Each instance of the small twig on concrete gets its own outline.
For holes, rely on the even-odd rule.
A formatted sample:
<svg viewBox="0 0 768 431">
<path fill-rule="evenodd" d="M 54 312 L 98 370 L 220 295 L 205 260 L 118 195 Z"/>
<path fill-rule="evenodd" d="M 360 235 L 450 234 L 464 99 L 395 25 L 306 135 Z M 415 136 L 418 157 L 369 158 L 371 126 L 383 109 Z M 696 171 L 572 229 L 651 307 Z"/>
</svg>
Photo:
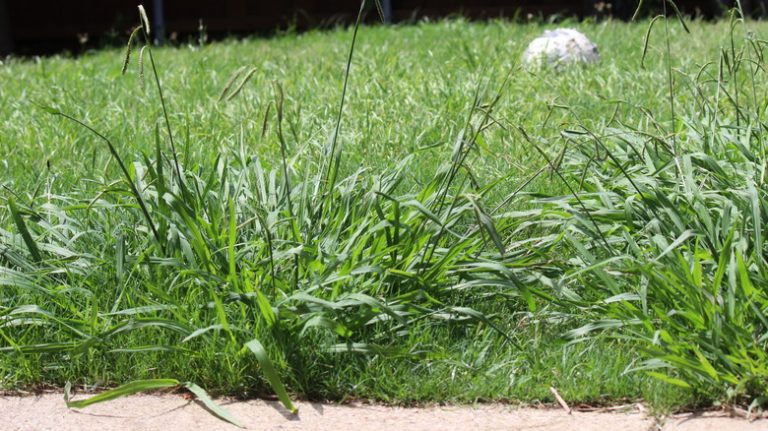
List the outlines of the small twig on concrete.
<svg viewBox="0 0 768 431">
<path fill-rule="evenodd" d="M 569 415 L 573 413 L 571 409 L 566 402 L 560 395 L 557 390 L 553 387 L 550 387 L 550 391 L 554 396 L 558 402 L 561 406 Z"/>
</svg>

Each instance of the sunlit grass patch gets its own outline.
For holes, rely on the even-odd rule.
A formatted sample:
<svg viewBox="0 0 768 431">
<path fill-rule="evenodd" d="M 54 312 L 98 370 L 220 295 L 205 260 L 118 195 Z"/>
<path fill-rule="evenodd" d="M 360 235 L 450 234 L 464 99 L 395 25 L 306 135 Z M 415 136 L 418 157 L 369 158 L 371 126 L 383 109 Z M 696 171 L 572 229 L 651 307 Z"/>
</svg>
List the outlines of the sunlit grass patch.
<svg viewBox="0 0 768 431">
<path fill-rule="evenodd" d="M 655 38 L 643 47 L 648 24 L 603 23 L 580 26 L 600 45 L 603 60 L 593 67 L 523 71 L 516 64 L 525 44 L 542 26 L 449 21 L 394 28 L 363 27 L 352 50 L 352 30 L 170 49 L 144 48 L 142 78 L 132 67 L 120 78 L 121 60 L 115 52 L 100 52 L 75 60 L 56 58 L 3 65 L 5 126 L 0 131 L 8 172 L 0 197 L 0 319 L 2 385 L 7 388 L 70 381 L 97 389 L 137 380 L 145 382 L 109 394 L 159 385 L 204 388 L 215 394 L 250 396 L 275 392 L 290 406 L 289 395 L 324 399 L 371 398 L 396 403 L 491 400 L 548 401 L 550 385 L 572 400 L 599 404 L 642 398 L 661 408 L 718 401 L 750 402 L 765 395 L 765 180 L 763 42 L 739 24 L 691 22 L 692 37 L 670 25 L 670 39 Z M 763 30 L 763 23 L 748 23 L 746 29 Z"/>
</svg>

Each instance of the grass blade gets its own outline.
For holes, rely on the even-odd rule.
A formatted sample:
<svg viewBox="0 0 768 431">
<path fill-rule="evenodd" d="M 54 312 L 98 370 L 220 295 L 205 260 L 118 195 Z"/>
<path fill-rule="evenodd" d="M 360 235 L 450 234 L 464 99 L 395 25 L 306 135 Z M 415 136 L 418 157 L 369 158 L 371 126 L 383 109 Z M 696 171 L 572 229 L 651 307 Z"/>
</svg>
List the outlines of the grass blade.
<svg viewBox="0 0 768 431">
<path fill-rule="evenodd" d="M 505 253 L 505 247 L 502 239 L 490 215 L 484 210 L 473 196 L 467 194 L 467 198 L 473 206 L 478 224 L 488 233 L 497 249 L 502 257 Z"/>
<path fill-rule="evenodd" d="M 180 381 L 173 379 L 151 379 L 149 380 L 139 380 L 128 383 L 104 392 L 87 399 L 78 401 L 70 401 L 70 394 L 71 384 L 67 383 L 65 390 L 65 401 L 68 408 L 84 408 L 90 405 L 111 400 L 141 392 L 173 387 L 180 385 Z"/>
<path fill-rule="evenodd" d="M 262 371 L 281 402 L 290 412 L 295 414 L 299 411 L 292 402 L 272 362 L 269 358 L 266 351 L 261 343 L 256 339 L 254 339 L 244 344 L 256 357 L 261 367 Z"/>
<path fill-rule="evenodd" d="M 199 386 L 191 382 L 186 382 L 182 385 L 192 392 L 204 405 L 210 412 L 221 419 L 241 428 L 245 428 L 245 426 L 240 422 L 228 411 L 213 401 L 206 391 Z"/>
<path fill-rule="evenodd" d="M 18 209 L 13 196 L 8 197 L 8 204 L 13 220 L 22 236 L 23 240 L 29 251 L 34 261 L 38 263 L 43 260 L 36 243 L 32 237 L 29 230 L 26 225 L 21 214 Z"/>
<path fill-rule="evenodd" d="M 651 34 L 653 27 L 658 20 L 664 17 L 661 15 L 656 15 L 650 22 L 645 36 L 644 41 L 643 49 L 641 57 L 641 68 L 645 68 L 645 59 L 646 59 L 649 47 L 650 39 Z"/>
</svg>

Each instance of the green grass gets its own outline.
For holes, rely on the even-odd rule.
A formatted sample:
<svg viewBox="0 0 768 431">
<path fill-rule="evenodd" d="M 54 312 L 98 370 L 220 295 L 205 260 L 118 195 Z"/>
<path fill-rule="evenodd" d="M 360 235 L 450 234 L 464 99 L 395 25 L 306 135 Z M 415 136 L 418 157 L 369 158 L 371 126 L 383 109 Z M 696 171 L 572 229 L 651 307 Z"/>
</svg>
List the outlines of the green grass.
<svg viewBox="0 0 768 431">
<path fill-rule="evenodd" d="M 388 168 L 406 155 L 415 154 L 424 165 L 422 179 L 427 178 L 444 157 L 463 124 L 478 85 L 498 84 L 516 64 L 527 42 L 545 29 L 541 25 L 520 26 L 497 22 L 480 24 L 452 21 L 401 27 L 369 27 L 362 30 L 350 80 L 348 101 L 340 140 L 349 150 L 343 161 L 349 169 L 362 161 L 374 169 Z M 290 137 L 292 157 L 316 156 L 331 134 L 352 31 L 311 32 L 265 40 L 232 41 L 199 48 L 158 49 L 160 74 L 169 100 L 171 120 L 183 148 L 189 140 L 191 163 L 205 162 L 223 150 L 238 148 L 242 136 L 246 150 L 273 162 L 279 154 L 273 118 L 269 118 L 267 135 L 261 138 L 265 115 L 274 98 L 273 82 L 281 83 L 286 99 L 286 135 Z M 61 107 L 114 138 L 126 156 L 150 148 L 154 126 L 160 110 L 149 74 L 143 88 L 135 64 L 138 52 L 134 52 L 131 72 L 121 78 L 122 51 L 99 51 L 77 59 L 55 58 L 7 63 L 0 71 L 3 84 L 2 112 L 6 113 L 0 143 L 14 177 L 4 179 L 19 187 L 32 186 L 50 159 L 60 187 L 67 190 L 87 172 L 102 173 L 109 156 L 81 127 L 41 116 L 34 102 Z M 574 70 L 562 74 L 514 72 L 497 113 L 513 124 L 525 124 L 546 137 L 556 137 L 570 116 L 558 109 L 550 115 L 550 104 L 574 107 L 590 126 L 604 126 L 618 107 L 618 116 L 639 119 L 639 113 L 623 102 L 638 106 L 645 102 L 663 118 L 665 89 L 663 63 L 652 52 L 647 70 L 640 69 L 640 54 L 647 24 L 610 23 L 584 26 L 607 60 L 590 71 Z M 502 131 L 490 130 L 485 147 L 474 166 L 489 176 L 530 169 L 527 162 L 535 151 Z M 716 57 L 717 50 L 727 42 L 726 25 L 696 24 L 693 37 L 674 37 L 673 53 L 685 64 L 703 63 Z M 216 102 L 229 77 L 240 67 L 252 65 L 258 69 L 242 92 L 227 104 Z M 34 170 L 23 169 L 29 159 L 43 162 Z"/>
<path fill-rule="evenodd" d="M 0 386 L 7 389 L 71 382 L 95 389 L 133 381 L 184 382 L 215 394 L 266 395 L 284 385 L 292 396 L 334 400 L 365 398 L 397 403 L 498 401 L 551 402 L 550 385 L 569 401 L 601 404 L 643 399 L 662 410 L 718 402 L 750 402 L 766 396 L 766 246 L 760 229 L 767 217 L 763 112 L 765 95 L 761 42 L 750 45 L 740 24 L 731 39 L 729 23 L 690 22 L 690 36 L 670 21 L 670 50 L 657 23 L 643 67 L 641 56 L 648 23 L 578 24 L 599 46 L 604 59 L 595 67 L 529 71 L 516 67 L 522 50 L 545 26 L 451 21 L 396 27 L 361 27 L 355 48 L 336 152 L 331 152 L 352 29 L 144 51 L 142 77 L 134 49 L 128 75 L 121 76 L 122 51 L 100 51 L 75 59 L 12 60 L 0 66 L 0 152 L 5 176 L 0 177 Z M 232 99 L 220 100 L 230 78 L 243 66 L 254 67 L 252 75 Z M 148 55 L 156 60 L 177 155 L 173 154 Z M 667 54 L 672 58 L 674 124 L 669 101 Z M 49 113 L 69 115 L 102 133 L 111 146 L 77 123 Z M 756 42 L 768 25 L 749 22 Z"/>
</svg>

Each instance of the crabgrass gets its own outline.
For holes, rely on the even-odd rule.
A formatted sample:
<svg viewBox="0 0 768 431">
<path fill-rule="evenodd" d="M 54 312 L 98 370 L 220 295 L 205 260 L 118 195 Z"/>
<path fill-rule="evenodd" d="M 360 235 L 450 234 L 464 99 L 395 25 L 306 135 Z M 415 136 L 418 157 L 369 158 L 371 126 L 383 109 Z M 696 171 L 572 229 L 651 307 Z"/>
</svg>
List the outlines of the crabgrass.
<svg viewBox="0 0 768 431">
<path fill-rule="evenodd" d="M 653 32 L 644 63 L 641 55 L 648 25 L 613 22 L 577 24 L 599 45 L 604 60 L 593 67 L 526 71 L 516 65 L 526 42 L 543 31 L 543 24 L 475 23 L 452 20 L 403 26 L 359 28 L 349 75 L 345 75 L 353 29 L 211 44 L 133 50 L 128 74 L 121 76 L 122 52 L 101 50 L 81 57 L 11 60 L 0 66 L 0 151 L 5 174 L 0 180 L 0 338 L 0 385 L 7 389 L 71 382 L 93 389 L 137 380 L 206 389 L 216 394 L 249 396 L 273 393 L 320 399 L 370 398 L 395 403 L 494 401 L 551 402 L 550 385 L 571 402 L 606 403 L 645 399 L 661 410 L 724 401 L 758 400 L 765 395 L 764 346 L 765 246 L 760 227 L 765 215 L 762 52 L 765 23 L 689 23 L 691 35 L 670 24 L 669 46 Z M 340 114 L 343 81 L 348 77 L 348 91 Z M 157 60 L 159 88 L 150 67 Z"/>
</svg>

